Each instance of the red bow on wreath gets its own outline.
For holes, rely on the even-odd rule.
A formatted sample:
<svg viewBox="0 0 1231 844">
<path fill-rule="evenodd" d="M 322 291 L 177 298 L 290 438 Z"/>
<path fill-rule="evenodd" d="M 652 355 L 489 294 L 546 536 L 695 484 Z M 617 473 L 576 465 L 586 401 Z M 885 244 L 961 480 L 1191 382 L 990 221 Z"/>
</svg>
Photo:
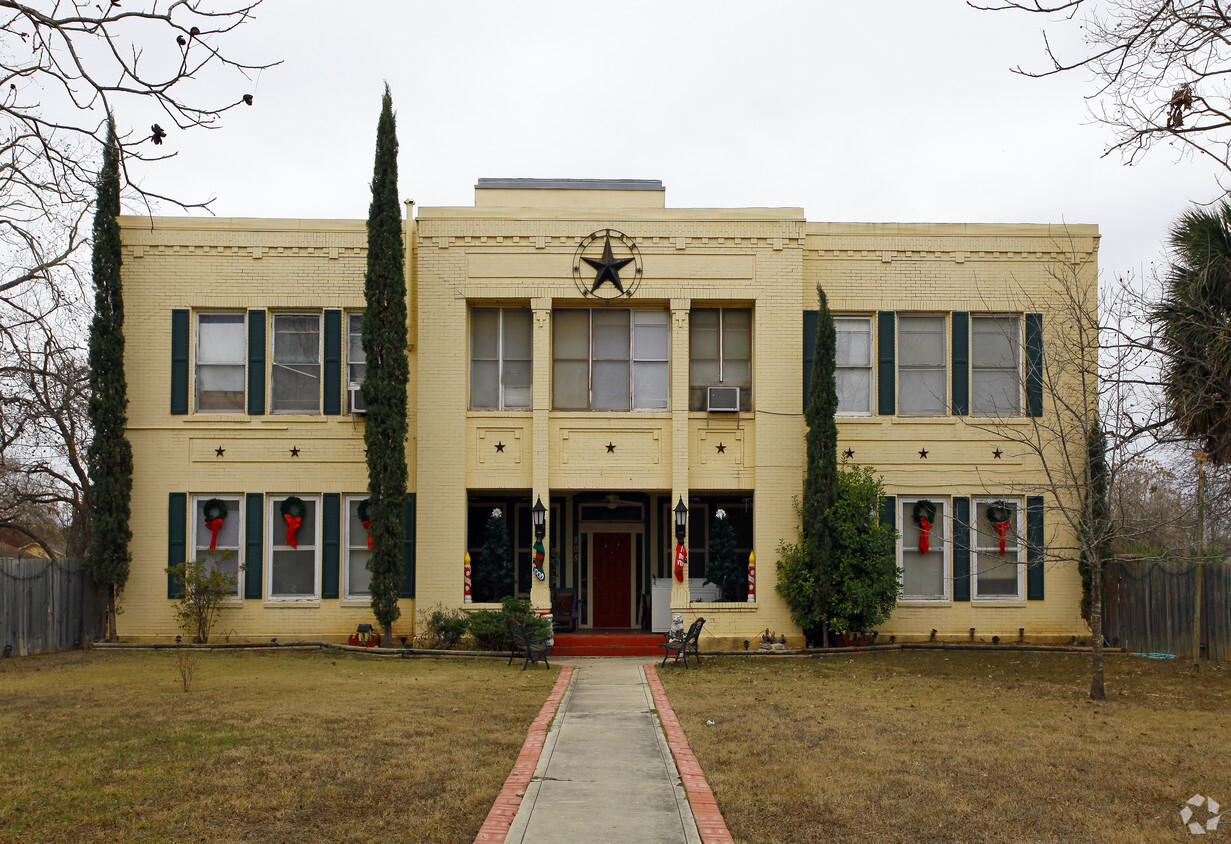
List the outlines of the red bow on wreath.
<svg viewBox="0 0 1231 844">
<path fill-rule="evenodd" d="M 1011 527 L 1010 521 L 999 521 L 993 524 L 993 528 L 999 537 L 999 551 L 1001 556 L 1004 556 L 1006 548 L 1006 542 L 1005 538 Z"/>
<path fill-rule="evenodd" d="M 297 539 L 296 534 L 303 517 L 293 516 L 284 513 L 284 519 L 287 525 L 286 538 L 286 544 L 297 550 Z"/>
<path fill-rule="evenodd" d="M 368 530 L 367 544 L 367 548 L 370 550 L 372 546 L 372 537 L 370 533 L 371 520 L 363 520 L 362 525 L 366 532 Z"/>
<path fill-rule="evenodd" d="M 219 517 L 205 522 L 205 527 L 211 531 L 211 536 L 209 550 L 215 550 L 218 533 L 223 523 L 223 518 Z"/>
<path fill-rule="evenodd" d="M 918 546 L 920 553 L 929 554 L 929 533 L 933 523 L 926 518 L 920 518 L 920 525 L 921 527 Z"/>
</svg>

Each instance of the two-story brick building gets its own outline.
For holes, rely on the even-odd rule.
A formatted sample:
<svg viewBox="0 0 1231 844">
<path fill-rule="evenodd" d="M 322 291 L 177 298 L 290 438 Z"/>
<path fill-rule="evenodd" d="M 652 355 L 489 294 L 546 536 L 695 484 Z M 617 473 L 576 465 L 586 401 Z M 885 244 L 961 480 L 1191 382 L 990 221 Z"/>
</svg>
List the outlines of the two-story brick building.
<svg viewBox="0 0 1231 844">
<path fill-rule="evenodd" d="M 796 538 L 804 468 L 803 394 L 810 366 L 819 283 L 838 319 L 839 451 L 885 477 L 886 512 L 901 532 L 902 597 L 882 632 L 902 639 L 1001 635 L 1052 639 L 1081 633 L 1077 563 L 1044 562 L 1041 549 L 1075 544 L 1045 497 L 1023 492 L 1042 466 L 979 423 L 1026 424 L 1051 410 L 1028 365 L 1049 328 L 1033 304 L 1049 296 L 1050 265 L 1080 252 L 1083 284 L 1095 285 L 1096 227 L 1031 225 L 808 223 L 798 208 L 666 208 L 662 183 L 651 181 L 481 179 L 473 207 L 407 207 L 406 283 L 409 309 L 409 486 L 401 635 L 411 635 L 417 609 L 464 604 L 464 555 L 477 552 L 488 513 L 507 513 L 518 568 L 516 588 L 546 608 L 552 587 L 577 590 L 583 628 L 638 628 L 652 605 L 707 618 L 707 631 L 734 644 L 767 628 L 798 632 L 775 589 L 777 544 Z M 123 599 L 125 635 L 135 640 L 176 634 L 165 566 L 214 548 L 232 550 L 244 569 L 218 627 L 233 638 L 342 637 L 372 619 L 367 594 L 367 541 L 359 511 L 367 489 L 362 426 L 365 221 L 127 218 L 123 220 L 130 433 L 135 456 L 133 572 Z M 709 538 L 719 509 L 730 519 L 740 556 L 756 552 L 756 594 L 725 601 L 704 579 Z M 547 507 L 547 580 L 531 577 L 532 506 Z M 675 506 L 688 507 L 688 573 L 672 578 Z M 292 537 L 284 520 L 288 497 L 301 520 Z M 931 526 L 923 549 L 920 514 Z"/>
</svg>

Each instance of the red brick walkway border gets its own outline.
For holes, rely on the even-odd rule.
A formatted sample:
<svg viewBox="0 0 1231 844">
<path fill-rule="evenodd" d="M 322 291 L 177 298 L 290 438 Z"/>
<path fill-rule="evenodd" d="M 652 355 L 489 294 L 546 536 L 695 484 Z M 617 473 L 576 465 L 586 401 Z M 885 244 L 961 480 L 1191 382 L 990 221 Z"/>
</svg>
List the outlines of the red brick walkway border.
<svg viewBox="0 0 1231 844">
<path fill-rule="evenodd" d="M 532 723 L 518 758 L 475 839 L 476 844 L 501 843 L 505 841 L 526 790 L 532 778 L 543 749 L 548 728 L 570 683 L 573 666 L 562 665 L 560 675 L 539 714 Z"/>
<path fill-rule="evenodd" d="M 670 748 L 686 791 L 701 839 L 704 844 L 734 844 L 734 841 L 716 804 L 716 800 L 699 764 L 689 745 L 675 713 L 669 702 L 654 664 L 648 664 L 644 668 L 653 699 Z"/>
</svg>

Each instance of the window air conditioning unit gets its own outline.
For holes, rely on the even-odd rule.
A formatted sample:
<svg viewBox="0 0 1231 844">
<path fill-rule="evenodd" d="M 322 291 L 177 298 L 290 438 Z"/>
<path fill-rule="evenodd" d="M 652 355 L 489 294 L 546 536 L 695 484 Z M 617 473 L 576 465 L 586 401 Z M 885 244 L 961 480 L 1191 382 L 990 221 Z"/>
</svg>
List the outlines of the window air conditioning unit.
<svg viewBox="0 0 1231 844">
<path fill-rule="evenodd" d="M 350 412 L 357 415 L 366 415 L 366 405 L 363 399 L 361 387 L 362 387 L 362 382 L 350 382 L 348 385 L 348 397 Z"/>
<path fill-rule="evenodd" d="M 740 387 L 716 387 L 712 386 L 707 388 L 707 411 L 712 412 L 739 412 Z"/>
</svg>

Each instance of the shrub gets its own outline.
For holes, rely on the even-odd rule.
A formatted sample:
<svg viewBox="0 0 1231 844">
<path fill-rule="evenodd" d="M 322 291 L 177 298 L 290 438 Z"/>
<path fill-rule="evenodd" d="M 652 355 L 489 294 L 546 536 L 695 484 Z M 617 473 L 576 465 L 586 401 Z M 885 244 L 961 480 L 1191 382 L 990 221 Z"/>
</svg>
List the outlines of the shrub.
<svg viewBox="0 0 1231 844">
<path fill-rule="evenodd" d="M 507 596 L 501 600 L 501 610 L 475 610 L 469 612 L 469 630 L 478 648 L 489 650 L 507 650 L 511 643 L 507 627 L 506 619 L 511 617 L 520 622 L 532 639 L 551 635 L 551 621 L 547 618 L 541 618 L 534 611 L 529 601 L 511 596 Z"/>
<path fill-rule="evenodd" d="M 446 607 L 441 603 L 432 608 L 420 611 L 424 633 L 419 637 L 421 647 L 432 649 L 450 649 L 455 647 L 468 630 L 470 619 L 468 614 L 459 609 Z"/>
<path fill-rule="evenodd" d="M 181 630 L 197 643 L 207 643 L 213 625 L 224 600 L 235 594 L 238 581 L 238 574 L 220 571 L 218 564 L 235 556 L 235 551 L 212 551 L 213 558 L 188 561 L 165 569 L 182 588 L 174 611 Z M 245 569 L 241 564 L 238 571 Z"/>
</svg>

